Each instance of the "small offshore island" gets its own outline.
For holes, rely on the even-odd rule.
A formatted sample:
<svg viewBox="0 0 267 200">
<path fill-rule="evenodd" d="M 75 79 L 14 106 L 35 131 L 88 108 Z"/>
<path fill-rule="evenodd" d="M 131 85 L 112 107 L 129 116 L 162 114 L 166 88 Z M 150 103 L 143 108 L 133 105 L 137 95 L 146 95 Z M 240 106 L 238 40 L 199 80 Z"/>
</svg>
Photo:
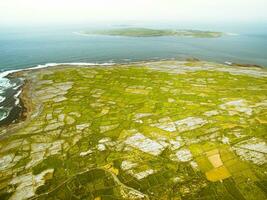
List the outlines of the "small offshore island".
<svg viewBox="0 0 267 200">
<path fill-rule="evenodd" d="M 102 30 L 90 31 L 84 31 L 79 33 L 89 35 L 95 34 L 100 35 L 118 36 L 133 37 L 154 37 L 169 36 L 184 37 L 205 38 L 214 38 L 221 37 L 226 34 L 219 32 L 208 31 L 192 30 L 180 30 L 160 29 L 139 28 L 121 28 L 117 29 Z"/>
<path fill-rule="evenodd" d="M 21 71 L 10 75 L 23 78 L 25 82 L 22 101 L 27 113 L 24 121 L 0 128 L 0 199 L 20 200 L 25 199 L 88 199 L 97 200 L 118 199 L 133 200 L 149 199 L 157 200 L 173 199 L 178 200 L 191 199 L 228 199 L 253 200 L 266 199 L 267 189 L 267 146 L 266 142 L 267 122 L 267 70 L 255 67 L 241 67 L 194 60 L 188 61 L 169 60 L 98 66 L 73 66 L 69 65 Z"/>
</svg>

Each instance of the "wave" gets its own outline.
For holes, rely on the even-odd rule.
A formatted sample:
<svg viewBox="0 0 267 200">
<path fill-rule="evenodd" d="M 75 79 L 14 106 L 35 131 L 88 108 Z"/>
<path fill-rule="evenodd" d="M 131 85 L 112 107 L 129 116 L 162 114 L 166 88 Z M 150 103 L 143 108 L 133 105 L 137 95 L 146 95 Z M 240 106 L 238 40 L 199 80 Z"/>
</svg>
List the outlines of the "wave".
<svg viewBox="0 0 267 200">
<path fill-rule="evenodd" d="M 20 90 L 14 95 L 15 101 L 15 105 L 19 105 L 20 101 L 19 97 L 22 92 L 22 90 Z"/>
<path fill-rule="evenodd" d="M 0 96 L 0 102 L 1 104 L 4 100 L 5 102 L 6 97 Z"/>
<path fill-rule="evenodd" d="M 12 87 L 12 85 L 8 79 L 0 79 L 0 86 L 1 90 L 3 86 L 3 88 Z"/>
<path fill-rule="evenodd" d="M 31 70 L 45 68 L 49 67 L 53 67 L 62 65 L 79 66 L 110 66 L 116 64 L 112 62 L 100 63 L 95 63 L 79 62 L 71 62 L 69 63 L 51 63 L 41 64 L 34 67 L 31 67 L 22 69 L 8 70 L 0 73 L 0 79 L 5 77 L 12 73 L 18 72 L 20 71 Z"/>
<path fill-rule="evenodd" d="M 8 117 L 11 110 L 12 109 L 8 108 L 0 107 L 0 121 L 1 121 Z"/>
</svg>

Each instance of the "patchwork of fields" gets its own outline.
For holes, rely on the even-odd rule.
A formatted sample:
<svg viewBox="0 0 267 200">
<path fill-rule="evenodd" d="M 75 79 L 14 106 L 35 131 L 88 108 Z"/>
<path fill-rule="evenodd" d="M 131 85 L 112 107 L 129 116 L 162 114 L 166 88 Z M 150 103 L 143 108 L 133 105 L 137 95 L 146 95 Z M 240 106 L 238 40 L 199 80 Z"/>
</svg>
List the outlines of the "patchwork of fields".
<svg viewBox="0 0 267 200">
<path fill-rule="evenodd" d="M 246 199 L 266 199 L 267 191 L 267 146 L 266 141 L 267 125 L 267 70 L 250 67 L 236 67 L 200 61 L 189 62 L 173 61 L 158 61 L 123 65 L 82 67 L 64 66 L 21 72 L 21 76 L 30 82 L 29 100 L 31 98 L 33 108 L 26 121 L 19 123 L 17 128 L 9 130 L 5 127 L 1 128 L 0 153 L 0 199 L 91 199 L 95 200 L 114 199 Z"/>
</svg>

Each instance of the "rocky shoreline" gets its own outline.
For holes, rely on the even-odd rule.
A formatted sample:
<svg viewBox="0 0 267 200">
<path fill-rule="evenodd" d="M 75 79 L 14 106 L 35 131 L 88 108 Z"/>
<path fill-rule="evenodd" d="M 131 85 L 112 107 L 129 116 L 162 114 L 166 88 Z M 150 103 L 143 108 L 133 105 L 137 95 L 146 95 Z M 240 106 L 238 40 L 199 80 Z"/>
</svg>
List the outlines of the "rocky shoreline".
<svg viewBox="0 0 267 200">
<path fill-rule="evenodd" d="M 30 117 L 33 109 L 33 105 L 31 99 L 32 99 L 30 94 L 31 92 L 31 84 L 30 80 L 25 80 L 23 83 L 22 87 L 21 85 L 21 92 L 19 96 L 18 95 L 19 102 L 18 109 L 15 109 L 15 118 L 10 118 L 12 119 L 6 118 L 6 119 L 2 125 L 0 127 L 0 140 L 5 137 L 9 135 L 9 133 L 15 132 L 17 130 L 26 124 L 26 121 L 29 120 Z"/>
</svg>

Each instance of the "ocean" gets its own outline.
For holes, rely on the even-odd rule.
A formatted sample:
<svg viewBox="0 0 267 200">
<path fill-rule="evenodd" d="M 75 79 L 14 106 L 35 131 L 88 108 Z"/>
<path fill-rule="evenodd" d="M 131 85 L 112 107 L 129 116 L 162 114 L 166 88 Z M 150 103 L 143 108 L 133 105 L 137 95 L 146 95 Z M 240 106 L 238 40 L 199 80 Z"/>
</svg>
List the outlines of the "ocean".
<svg viewBox="0 0 267 200">
<path fill-rule="evenodd" d="M 226 61 L 267 66 L 267 27 L 265 23 L 264 25 L 225 28 L 221 27 L 215 27 L 210 30 L 234 33 L 220 38 L 192 38 L 170 37 L 150 37 L 142 38 L 95 35 L 85 36 L 76 33 L 85 29 L 81 27 L 50 27 L 35 28 L 21 27 L 12 27 L 0 28 L 0 124 L 15 120 L 17 111 L 21 109 L 19 104 L 18 97 L 20 91 L 22 80 L 18 79 L 8 79 L 4 76 L 8 70 L 15 70 L 28 68 L 49 63 L 115 63 L 157 59 L 167 59 L 176 58 L 181 59 L 191 57 L 195 57 L 202 60 L 218 62 L 222 63 Z M 179 29 L 187 27 L 177 27 L 173 25 L 169 27 Z M 164 28 L 168 28 L 167 24 Z"/>
</svg>

